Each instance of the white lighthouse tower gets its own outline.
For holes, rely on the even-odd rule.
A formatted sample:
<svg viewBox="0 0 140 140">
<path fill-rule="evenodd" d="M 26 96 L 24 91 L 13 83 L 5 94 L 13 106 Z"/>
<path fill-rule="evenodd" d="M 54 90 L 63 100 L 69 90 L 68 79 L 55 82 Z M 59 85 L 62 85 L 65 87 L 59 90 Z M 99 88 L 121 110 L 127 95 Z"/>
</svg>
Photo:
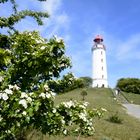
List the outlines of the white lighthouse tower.
<svg viewBox="0 0 140 140">
<path fill-rule="evenodd" d="M 103 43 L 103 38 L 99 35 L 97 35 L 93 41 L 94 41 L 94 44 L 92 48 L 92 55 L 93 69 L 92 74 L 93 72 L 93 80 L 92 87 L 106 87 L 107 89 L 108 85 L 107 76 L 107 71 L 106 56 L 106 49 Z"/>
</svg>

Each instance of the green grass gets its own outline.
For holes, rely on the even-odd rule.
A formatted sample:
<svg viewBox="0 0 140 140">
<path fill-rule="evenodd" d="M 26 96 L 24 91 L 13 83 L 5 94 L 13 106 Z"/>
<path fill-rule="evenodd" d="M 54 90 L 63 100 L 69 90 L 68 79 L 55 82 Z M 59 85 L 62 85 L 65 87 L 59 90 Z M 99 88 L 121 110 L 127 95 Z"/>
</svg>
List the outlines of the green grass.
<svg viewBox="0 0 140 140">
<path fill-rule="evenodd" d="M 123 92 L 123 94 L 127 99 L 130 103 L 132 103 L 140 105 L 140 94 L 128 93 Z"/>
<path fill-rule="evenodd" d="M 114 99 L 110 90 L 108 89 L 95 89 L 89 88 L 91 89 L 87 89 L 88 94 L 87 95 L 85 98 L 85 101 L 87 101 L 90 103 L 89 107 L 92 108 L 98 108 L 102 107 L 107 109 L 108 110 L 105 114 L 103 118 L 100 119 L 96 118 L 95 117 L 94 124 L 95 130 L 95 135 L 90 137 L 80 137 L 80 140 L 136 140 L 140 139 L 140 121 L 133 117 L 128 115 L 127 114 L 125 110 L 120 103 L 115 100 Z M 68 101 L 71 100 L 69 99 L 82 101 L 81 91 L 83 91 L 81 89 L 77 89 L 67 93 L 56 96 L 55 104 L 58 104 L 63 101 Z M 60 136 L 50 136 L 52 137 L 46 136 L 42 136 L 42 138 L 37 138 L 37 134 L 35 134 L 33 140 L 75 140 L 78 138 L 74 136 L 66 136 L 68 137 Z M 122 120 L 122 123 L 121 124 L 113 123 L 109 121 L 108 122 L 109 117 L 115 114 L 117 112 L 118 117 Z"/>
</svg>

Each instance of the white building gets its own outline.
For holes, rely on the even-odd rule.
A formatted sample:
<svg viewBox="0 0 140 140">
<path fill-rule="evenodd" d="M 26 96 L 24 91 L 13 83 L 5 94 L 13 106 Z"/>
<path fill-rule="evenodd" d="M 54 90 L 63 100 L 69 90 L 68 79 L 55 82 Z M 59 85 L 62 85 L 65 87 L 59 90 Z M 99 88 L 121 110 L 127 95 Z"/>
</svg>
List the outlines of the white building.
<svg viewBox="0 0 140 140">
<path fill-rule="evenodd" d="M 106 87 L 107 89 L 108 85 L 107 76 L 107 71 L 106 56 L 106 49 L 103 43 L 101 42 L 103 42 L 103 38 L 101 36 L 97 35 L 93 41 L 94 41 L 94 44 L 92 48 L 92 54 L 93 70 L 92 72 L 93 76 L 93 82 L 92 87 Z"/>
</svg>

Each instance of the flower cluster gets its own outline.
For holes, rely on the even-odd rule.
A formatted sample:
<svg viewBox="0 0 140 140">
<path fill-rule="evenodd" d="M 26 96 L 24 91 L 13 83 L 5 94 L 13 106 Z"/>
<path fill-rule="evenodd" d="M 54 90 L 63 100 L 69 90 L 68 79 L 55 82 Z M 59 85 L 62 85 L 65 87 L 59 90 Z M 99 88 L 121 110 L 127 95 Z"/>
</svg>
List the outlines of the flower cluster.
<svg viewBox="0 0 140 140">
<path fill-rule="evenodd" d="M 64 119 L 65 125 L 69 125 L 68 126 L 72 125 L 77 124 L 76 126 L 77 126 L 73 131 L 68 129 L 64 129 L 67 130 L 65 131 L 70 133 L 70 131 L 77 133 L 85 134 L 88 135 L 92 135 L 94 133 L 93 120 L 93 110 L 92 112 L 87 109 L 88 103 L 89 102 L 82 102 L 72 101 L 72 100 L 68 102 L 63 102 L 58 106 L 57 107 L 58 112 L 64 117 Z M 69 121 L 67 119 L 68 117 Z"/>
</svg>

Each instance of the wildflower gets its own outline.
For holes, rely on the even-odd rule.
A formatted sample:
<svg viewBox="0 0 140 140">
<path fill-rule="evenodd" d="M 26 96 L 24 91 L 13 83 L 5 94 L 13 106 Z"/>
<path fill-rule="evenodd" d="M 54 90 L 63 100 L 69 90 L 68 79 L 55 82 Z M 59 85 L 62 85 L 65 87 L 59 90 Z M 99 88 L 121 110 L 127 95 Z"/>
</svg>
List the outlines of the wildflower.
<svg viewBox="0 0 140 140">
<path fill-rule="evenodd" d="M 23 99 L 19 101 L 19 105 L 20 104 L 25 108 L 27 108 L 27 103 L 25 99 Z"/>
</svg>

